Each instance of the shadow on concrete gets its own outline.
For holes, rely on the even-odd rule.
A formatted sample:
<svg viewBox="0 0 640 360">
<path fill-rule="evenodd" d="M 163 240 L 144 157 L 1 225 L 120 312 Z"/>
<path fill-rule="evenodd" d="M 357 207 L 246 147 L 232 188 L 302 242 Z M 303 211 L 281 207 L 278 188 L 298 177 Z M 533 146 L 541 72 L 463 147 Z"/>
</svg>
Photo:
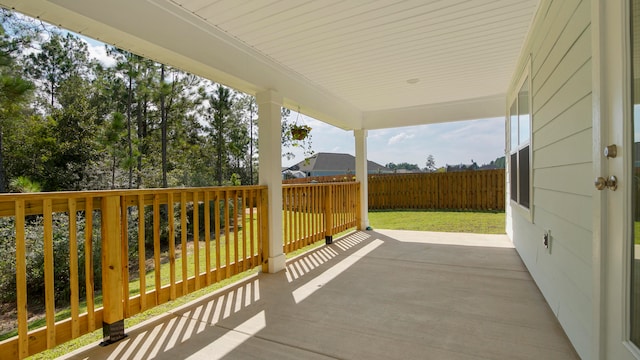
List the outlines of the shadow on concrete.
<svg viewBox="0 0 640 360">
<path fill-rule="evenodd" d="M 332 359 L 578 359 L 559 325 L 508 239 L 500 235 L 452 234 L 382 230 L 375 232 L 355 232 L 328 245 L 289 260 L 285 271 L 275 274 L 257 274 L 128 330 L 129 338 L 108 347 L 90 346 L 68 355 L 69 359 Z"/>
</svg>

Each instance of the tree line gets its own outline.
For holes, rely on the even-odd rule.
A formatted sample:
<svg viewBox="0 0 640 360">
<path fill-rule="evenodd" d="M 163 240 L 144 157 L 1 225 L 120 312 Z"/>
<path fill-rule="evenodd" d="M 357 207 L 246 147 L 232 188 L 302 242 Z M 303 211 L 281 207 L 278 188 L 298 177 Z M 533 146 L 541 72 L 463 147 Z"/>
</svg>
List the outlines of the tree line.
<svg viewBox="0 0 640 360">
<path fill-rule="evenodd" d="M 107 46 L 107 54 L 116 61 L 114 66 L 105 66 L 90 56 L 87 42 L 76 35 L 2 9 L 1 13 L 0 34 L 0 192 L 15 191 L 52 191 L 69 190 L 253 184 L 257 183 L 257 107 L 255 98 L 170 66 L 164 65 L 123 50 Z M 283 109 L 283 144 L 303 146 L 307 153 L 311 153 L 310 137 L 298 142 L 291 138 L 290 110 Z"/>
<path fill-rule="evenodd" d="M 109 46 L 105 50 L 115 65 L 107 66 L 92 58 L 86 40 L 41 22 L 0 8 L 0 192 L 24 192 L 128 188 L 180 187 L 254 184 L 258 183 L 257 104 L 253 97 L 170 66 Z M 41 216 L 27 216 L 25 226 L 25 244 L 27 251 L 28 290 L 36 305 L 44 293 L 43 220 Z M 69 300 L 69 219 L 66 214 L 54 213 L 53 225 L 56 302 L 66 304 Z M 15 218 L 3 216 L 0 220 L 0 252 L 4 255 L 0 262 L 0 305 L 15 302 Z M 290 120 L 291 110 L 282 109 L 282 146 L 301 146 L 311 155 L 311 137 L 296 141 L 290 134 L 295 122 Z M 100 211 L 94 213 L 93 259 L 96 289 L 100 288 Z M 138 239 L 136 220 L 144 222 L 147 229 L 153 226 L 153 212 L 132 211 L 128 217 L 129 239 Z M 166 232 L 168 206 L 161 207 L 161 245 L 166 246 L 170 240 Z M 194 210 L 189 208 L 187 228 L 176 227 L 177 237 L 184 231 L 192 238 L 194 231 Z M 77 215 L 78 238 L 83 238 L 85 213 L 81 211 Z M 135 265 L 139 255 L 136 241 L 130 243 L 129 259 Z M 147 257 L 153 250 L 152 233 L 145 236 Z M 85 260 L 81 242 L 78 257 L 82 270 Z M 199 216 L 203 217 L 205 204 L 200 204 Z M 224 225 L 224 206 L 220 214 Z M 230 213 L 236 204 L 230 203 Z"/>
<path fill-rule="evenodd" d="M 472 159 L 470 164 L 448 165 L 441 167 L 437 167 L 435 161 L 434 155 L 428 155 L 425 163 L 425 167 L 422 169 L 416 164 L 412 164 L 405 162 L 397 164 L 392 162 L 385 165 L 385 167 L 395 171 L 400 170 L 405 170 L 413 172 L 425 172 L 429 173 L 434 172 L 463 171 L 468 171 L 488 169 L 505 169 L 505 157 L 503 156 L 495 159 L 486 164 L 479 165 Z"/>
</svg>

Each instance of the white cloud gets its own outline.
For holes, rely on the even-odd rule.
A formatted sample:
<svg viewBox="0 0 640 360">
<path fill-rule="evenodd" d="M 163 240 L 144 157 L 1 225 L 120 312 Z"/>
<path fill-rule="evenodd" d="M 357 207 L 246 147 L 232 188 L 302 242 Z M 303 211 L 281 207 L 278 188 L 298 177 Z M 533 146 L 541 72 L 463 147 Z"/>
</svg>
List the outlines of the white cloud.
<svg viewBox="0 0 640 360">
<path fill-rule="evenodd" d="M 81 39 L 87 44 L 90 57 L 91 58 L 95 59 L 99 62 L 106 67 L 112 67 L 116 65 L 116 60 L 112 57 L 107 54 L 106 48 L 104 44 L 92 41 L 88 41 L 84 38 Z"/>
<path fill-rule="evenodd" d="M 398 134 L 391 137 L 388 141 L 388 145 L 395 145 L 393 144 L 401 143 L 405 140 L 411 139 L 415 137 L 415 134 L 408 134 L 404 132 L 402 132 Z"/>
</svg>

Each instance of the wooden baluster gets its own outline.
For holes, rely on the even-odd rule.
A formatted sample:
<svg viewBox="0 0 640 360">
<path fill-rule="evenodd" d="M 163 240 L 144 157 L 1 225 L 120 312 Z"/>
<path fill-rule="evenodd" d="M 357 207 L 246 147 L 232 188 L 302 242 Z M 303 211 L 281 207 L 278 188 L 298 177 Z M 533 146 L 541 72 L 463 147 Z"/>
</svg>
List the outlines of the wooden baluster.
<svg viewBox="0 0 640 360">
<path fill-rule="evenodd" d="M 124 306 L 124 317 L 129 318 L 129 309 L 130 305 L 129 300 L 129 274 L 128 261 L 129 263 L 128 254 L 129 249 L 128 228 L 128 214 L 127 207 L 124 196 L 120 198 L 121 204 L 120 203 L 121 214 L 121 242 L 122 272 L 122 286 Z"/>
<path fill-rule="evenodd" d="M 177 298 L 176 283 L 176 270 L 175 266 L 176 260 L 175 237 L 175 225 L 174 206 L 173 193 L 169 192 L 167 195 L 168 228 L 169 232 L 168 236 L 169 246 L 169 253 L 170 275 L 170 299 L 173 300 Z"/>
<path fill-rule="evenodd" d="M 139 277 L 140 311 L 145 311 L 147 308 L 146 283 L 146 261 L 145 238 L 145 213 L 144 198 L 142 194 L 138 194 L 137 204 L 138 210 L 138 257 Z"/>
<path fill-rule="evenodd" d="M 79 300 L 78 265 L 77 231 L 77 212 L 76 199 L 68 199 L 69 217 L 69 247 L 70 255 L 69 259 L 70 273 L 70 290 L 71 324 L 71 334 L 72 338 L 76 338 L 80 335 L 79 318 Z"/>
<path fill-rule="evenodd" d="M 224 194 L 224 209 L 225 231 L 225 260 L 226 278 L 229 278 L 231 275 L 231 265 L 230 267 L 231 259 L 230 255 L 231 247 L 230 232 L 229 227 L 230 229 L 229 206 L 229 191 L 225 189 Z"/>
<path fill-rule="evenodd" d="M 254 260 L 255 256 L 255 245 L 256 237 L 254 231 L 255 231 L 254 226 L 254 211 L 256 191 L 252 189 L 249 196 L 249 220 L 250 242 L 251 265 L 251 269 L 257 265 Z"/>
<path fill-rule="evenodd" d="M 90 332 L 94 331 L 96 327 L 95 314 L 94 291 L 94 279 L 93 242 L 93 198 L 89 196 L 85 198 L 85 277 L 87 312 L 88 331 Z"/>
<path fill-rule="evenodd" d="M 216 280 L 217 282 L 221 281 L 222 277 L 221 262 L 221 235 L 220 212 L 220 192 L 216 190 L 214 198 L 214 219 L 215 241 L 215 248 L 216 270 Z"/>
<path fill-rule="evenodd" d="M 187 239 L 187 227 L 186 192 L 182 191 L 181 194 L 180 204 L 181 214 L 181 249 L 182 271 L 182 295 L 188 294 L 188 280 Z"/>
<path fill-rule="evenodd" d="M 209 285 L 212 283 L 211 272 L 211 250 L 210 246 L 211 240 L 211 220 L 210 207 L 211 203 L 209 191 L 204 191 L 204 220 L 205 242 L 205 264 L 206 284 Z"/>
<path fill-rule="evenodd" d="M 160 218 L 160 211 L 159 194 L 153 194 L 153 237 L 154 269 L 155 291 L 155 304 L 156 306 L 160 304 L 161 276 L 160 232 L 161 223 Z"/>
<path fill-rule="evenodd" d="M 242 267 L 241 271 L 246 271 L 248 268 L 247 247 L 247 243 L 246 215 L 247 193 L 244 188 L 241 193 L 241 208 L 240 206 L 241 213 L 241 217 L 242 235 L 241 239 L 242 243 Z"/>
<path fill-rule="evenodd" d="M 240 251 L 239 247 L 238 224 L 238 201 L 237 192 L 235 189 L 232 194 L 233 208 L 232 214 L 233 226 L 234 232 L 233 230 L 234 253 L 234 274 L 239 273 L 239 265 Z"/>
<path fill-rule="evenodd" d="M 29 356 L 28 320 L 27 297 L 26 253 L 25 234 L 25 205 L 24 200 L 16 200 L 15 205 L 15 219 L 16 241 L 16 279 L 17 311 L 18 333 L 18 355 L 19 359 L 23 359 Z"/>
<path fill-rule="evenodd" d="M 55 325 L 55 307 L 54 266 L 53 244 L 52 199 L 44 199 L 43 204 L 44 230 L 44 268 L 45 274 L 44 278 L 45 292 L 46 323 L 47 329 L 46 328 L 47 350 L 56 346 Z"/>
<path fill-rule="evenodd" d="M 200 280 L 200 261 L 199 252 L 200 248 L 199 241 L 199 209 L 198 192 L 193 192 L 193 240 L 192 238 L 193 248 L 194 264 L 195 290 L 201 289 Z"/>
</svg>

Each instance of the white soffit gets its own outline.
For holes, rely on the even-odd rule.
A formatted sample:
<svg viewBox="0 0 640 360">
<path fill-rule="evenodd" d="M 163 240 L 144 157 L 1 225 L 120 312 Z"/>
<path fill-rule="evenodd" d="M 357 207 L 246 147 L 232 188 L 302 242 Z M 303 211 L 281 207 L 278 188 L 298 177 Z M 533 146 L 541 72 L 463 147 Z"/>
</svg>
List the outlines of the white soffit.
<svg viewBox="0 0 640 360">
<path fill-rule="evenodd" d="M 504 97 L 537 5 L 538 0 L 279 0 L 114 0 L 110 1 L 34 0 L 0 0 L 1 4 L 99 39 L 204 76 L 252 94 L 267 89 L 275 89 L 283 95 L 286 105 L 294 109 L 299 105 L 303 113 L 344 128 L 380 128 L 505 115 Z M 482 110 L 475 116 L 471 114 L 474 107 Z M 503 101 L 497 107 L 499 96 Z"/>
</svg>

